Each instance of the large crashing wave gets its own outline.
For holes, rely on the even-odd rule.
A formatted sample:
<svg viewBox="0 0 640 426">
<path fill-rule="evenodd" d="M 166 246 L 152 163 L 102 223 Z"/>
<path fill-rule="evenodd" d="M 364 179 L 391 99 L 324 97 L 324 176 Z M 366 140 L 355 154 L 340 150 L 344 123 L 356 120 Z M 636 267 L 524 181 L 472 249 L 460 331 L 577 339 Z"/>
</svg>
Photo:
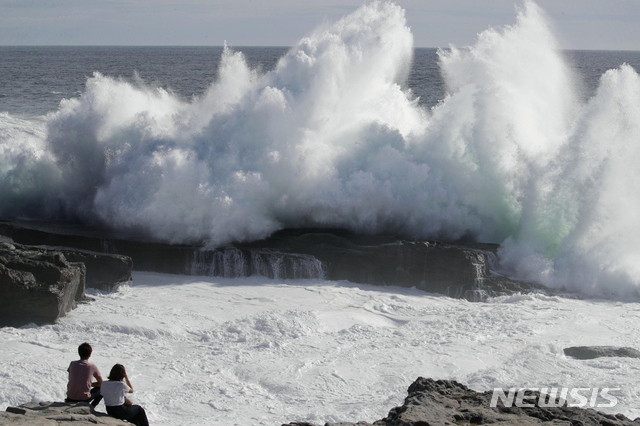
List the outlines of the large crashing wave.
<svg viewBox="0 0 640 426">
<path fill-rule="evenodd" d="M 46 131 L 37 133 L 18 120 L 0 136 L 0 215 L 74 218 L 91 222 L 100 221 L 118 229 L 144 230 L 161 240 L 173 242 L 204 241 L 212 245 L 265 237 L 279 229 L 304 226 L 343 227 L 359 232 L 397 232 L 413 237 L 455 239 L 472 236 L 478 240 L 502 243 L 500 254 L 503 269 L 515 276 L 592 293 L 637 294 L 640 284 L 640 222 L 635 213 L 640 207 L 640 169 L 640 77 L 629 65 L 606 73 L 596 94 L 586 105 L 579 103 L 572 73 L 560 53 L 541 9 L 526 0 L 515 25 L 483 32 L 473 47 L 438 52 L 448 95 L 431 111 L 424 110 L 403 84 L 411 64 L 413 40 L 402 9 L 393 3 L 372 2 L 334 24 L 322 27 L 293 47 L 269 74 L 249 69 L 243 55 L 225 47 L 217 79 L 203 96 L 186 102 L 166 91 L 94 74 L 80 98 L 62 101 L 58 111 L 47 116 Z"/>
</svg>

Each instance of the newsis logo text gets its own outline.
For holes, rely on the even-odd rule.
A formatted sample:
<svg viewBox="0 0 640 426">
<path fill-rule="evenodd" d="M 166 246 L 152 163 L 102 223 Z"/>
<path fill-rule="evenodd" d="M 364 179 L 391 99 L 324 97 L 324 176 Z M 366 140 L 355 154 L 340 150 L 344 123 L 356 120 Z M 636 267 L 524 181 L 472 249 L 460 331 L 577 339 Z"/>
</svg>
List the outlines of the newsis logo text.
<svg viewBox="0 0 640 426">
<path fill-rule="evenodd" d="M 539 406 L 545 408 L 566 406 L 571 407 L 609 408 L 616 406 L 618 401 L 616 397 L 609 393 L 613 391 L 619 391 L 621 388 L 518 388 L 510 388 L 507 393 L 502 389 L 496 387 L 493 391 L 490 407 L 496 407 L 500 400 L 505 407 L 510 407 L 514 406 L 522 408 Z"/>
</svg>

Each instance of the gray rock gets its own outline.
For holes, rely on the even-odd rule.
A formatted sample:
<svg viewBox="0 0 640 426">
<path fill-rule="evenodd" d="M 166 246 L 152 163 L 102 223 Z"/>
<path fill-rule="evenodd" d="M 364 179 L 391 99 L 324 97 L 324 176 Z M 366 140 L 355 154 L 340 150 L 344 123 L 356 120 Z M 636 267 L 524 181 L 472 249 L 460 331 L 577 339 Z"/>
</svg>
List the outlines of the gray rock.
<svg viewBox="0 0 640 426">
<path fill-rule="evenodd" d="M 453 381 L 419 378 L 408 388 L 408 395 L 403 405 L 392 409 L 386 417 L 370 424 L 365 422 L 351 423 L 326 423 L 325 426 L 414 426 L 479 425 L 487 424 L 504 426 L 508 425 L 587 426 L 640 426 L 640 418 L 633 421 L 620 414 L 612 415 L 599 412 L 592 409 L 585 409 L 563 405 L 558 407 L 541 407 L 537 405 L 539 393 L 535 392 L 530 393 L 536 398 L 527 401 L 536 401 L 534 407 L 506 407 L 499 401 L 496 407 L 491 407 L 492 392 L 476 392 L 457 382 Z M 309 423 L 294 423 L 281 426 L 316 426 Z"/>
<path fill-rule="evenodd" d="M 38 252 L 44 254 L 52 252 L 57 252 L 62 253 L 68 262 L 83 263 L 86 269 L 85 288 L 93 288 L 108 292 L 117 290 L 121 283 L 130 281 L 133 268 L 133 262 L 131 258 L 127 256 L 115 254 L 100 253 L 87 250 L 59 246 L 33 245 L 24 245 L 13 243 L 12 245 L 19 250 L 34 252 Z"/>
<path fill-rule="evenodd" d="M 73 249 L 65 247 L 52 247 L 42 246 L 48 250 L 57 250 L 64 254 L 65 258 L 70 262 L 79 262 L 84 264 L 86 268 L 86 288 L 94 288 L 103 291 L 109 292 L 117 290 L 121 283 L 130 281 L 132 278 L 133 262 L 131 258 L 127 256 L 112 254 L 98 253 L 86 250 L 77 249 Z"/>
<path fill-rule="evenodd" d="M 36 250 L 28 250 L 13 244 L 4 242 L 0 244 L 0 326 L 18 326 L 30 323 L 42 324 L 51 323 L 71 310 L 84 296 L 85 274 L 85 266 L 81 263 L 68 262 L 62 253 L 57 251 L 43 252 Z"/>
<path fill-rule="evenodd" d="M 360 235 L 337 229 L 297 229 L 280 231 L 263 240 L 244 243 L 236 243 L 212 249 L 197 245 L 175 245 L 159 243 L 141 235 L 118 235 L 108 230 L 98 229 L 70 223 L 9 220 L 0 220 L 0 233 L 22 244 L 46 244 L 130 256 L 136 270 L 189 275 L 202 275 L 227 277 L 260 276 L 279 279 L 298 279 L 313 278 L 351 281 L 356 283 L 413 287 L 426 291 L 479 302 L 489 297 L 530 292 L 550 292 L 541 286 L 489 273 L 489 265 L 497 249 L 496 244 L 458 243 L 454 244 L 430 241 L 413 241 L 391 236 Z"/>
<path fill-rule="evenodd" d="M 582 360 L 593 359 L 601 357 L 621 357 L 640 358 L 640 351 L 636 349 L 628 347 L 600 346 L 580 346 L 565 348 L 564 352 L 566 356 L 570 356 L 574 358 Z"/>
<path fill-rule="evenodd" d="M 340 422 L 338 423 L 325 423 L 325 426 L 374 426 L 369 423 L 365 422 L 349 423 Z"/>
<path fill-rule="evenodd" d="M 292 422 L 286 425 L 282 425 L 285 426 L 315 426 L 314 424 L 306 422 Z"/>
<path fill-rule="evenodd" d="M 542 289 L 529 283 L 513 281 L 490 273 L 489 266 L 497 248 L 494 244 L 459 243 L 455 244 L 430 241 L 405 240 L 392 236 L 374 236 L 358 235 L 342 230 L 289 230 L 276 233 L 266 240 L 243 244 L 235 244 L 236 248 L 246 250 L 266 249 L 280 252 L 311 255 L 322 263 L 325 274 L 324 278 L 376 285 L 393 285 L 417 288 L 428 292 L 444 294 L 456 298 L 464 298 L 471 301 L 481 301 L 489 297 Z"/>
<path fill-rule="evenodd" d="M 0 326 L 18 326 L 33 322 L 37 324 L 51 323 L 75 307 L 76 303 L 85 299 L 84 292 L 85 288 L 94 288 L 104 291 L 115 291 L 122 282 L 130 281 L 133 264 L 131 258 L 122 255 L 97 253 L 86 250 L 47 246 L 27 246 L 11 242 L 10 238 L 4 238 L 0 243 L 0 307 Z M 76 281 L 74 277 L 79 274 L 83 276 Z"/>
<path fill-rule="evenodd" d="M 111 417 L 105 413 L 97 412 L 87 403 L 41 402 L 43 403 L 30 403 L 22 405 L 19 407 L 8 407 L 6 412 L 0 412 L 0 426 L 10 425 L 15 426 L 58 426 L 62 425 L 87 426 L 98 424 L 117 426 L 131 424 Z"/>
</svg>

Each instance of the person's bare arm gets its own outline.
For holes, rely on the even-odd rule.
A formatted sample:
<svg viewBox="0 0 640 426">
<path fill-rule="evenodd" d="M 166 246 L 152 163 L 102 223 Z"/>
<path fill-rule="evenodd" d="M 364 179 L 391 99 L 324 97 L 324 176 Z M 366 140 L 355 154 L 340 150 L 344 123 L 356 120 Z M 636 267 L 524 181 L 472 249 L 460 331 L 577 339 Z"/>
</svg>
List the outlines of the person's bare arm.
<svg viewBox="0 0 640 426">
<path fill-rule="evenodd" d="M 96 377 L 96 381 L 91 383 L 91 386 L 94 387 L 100 387 L 103 381 L 103 380 L 100 374 Z"/>
<path fill-rule="evenodd" d="M 125 373 L 125 381 L 129 389 L 128 393 L 133 393 L 134 391 L 126 372 Z M 132 401 L 128 398 L 125 397 L 124 405 L 128 405 L 128 406 L 132 405 Z"/>
<path fill-rule="evenodd" d="M 129 388 L 129 392 L 127 393 L 133 393 L 134 391 L 134 390 L 131 384 L 127 375 L 125 373 L 125 377 L 124 377 L 127 385 Z"/>
</svg>

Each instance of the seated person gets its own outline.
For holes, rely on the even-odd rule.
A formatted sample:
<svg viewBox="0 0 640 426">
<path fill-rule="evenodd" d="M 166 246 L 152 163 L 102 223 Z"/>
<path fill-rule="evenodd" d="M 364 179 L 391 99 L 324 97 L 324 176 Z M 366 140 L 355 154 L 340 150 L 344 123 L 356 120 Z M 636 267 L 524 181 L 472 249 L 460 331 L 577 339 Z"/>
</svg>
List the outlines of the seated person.
<svg viewBox="0 0 640 426">
<path fill-rule="evenodd" d="M 106 409 L 109 415 L 118 419 L 125 420 L 138 426 L 149 426 L 145 411 L 140 405 L 132 405 L 131 401 L 124 395 L 128 393 L 133 393 L 133 389 L 128 377 L 124 366 L 120 364 L 115 364 L 112 369 L 108 377 L 108 381 L 103 382 L 101 388 L 101 393 L 104 398 Z M 122 382 L 123 378 L 126 382 L 126 384 Z"/>
<path fill-rule="evenodd" d="M 83 343 L 78 348 L 80 360 L 71 362 L 67 370 L 69 374 L 69 379 L 67 389 L 67 397 L 65 402 L 89 402 L 95 408 L 102 398 L 100 391 L 100 387 L 103 381 L 100 372 L 95 364 L 89 363 L 88 360 L 92 353 L 92 347 L 87 343 Z M 93 378 L 95 378 L 96 382 L 92 382 Z"/>
</svg>

